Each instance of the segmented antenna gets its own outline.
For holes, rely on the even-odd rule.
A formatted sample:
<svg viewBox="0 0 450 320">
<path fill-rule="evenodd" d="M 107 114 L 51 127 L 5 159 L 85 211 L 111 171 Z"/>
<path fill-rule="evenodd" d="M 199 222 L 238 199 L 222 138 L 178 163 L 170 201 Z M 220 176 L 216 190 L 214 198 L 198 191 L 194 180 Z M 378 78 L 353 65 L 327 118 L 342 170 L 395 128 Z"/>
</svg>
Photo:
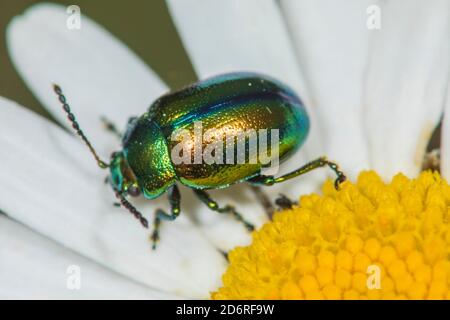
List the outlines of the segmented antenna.
<svg viewBox="0 0 450 320">
<path fill-rule="evenodd" d="M 71 111 L 69 104 L 68 104 L 60 86 L 54 84 L 53 87 L 54 91 L 58 96 L 60 102 L 61 102 L 63 109 L 67 115 L 69 121 L 71 122 L 72 126 L 76 132 L 82 139 L 85 143 L 94 157 L 99 167 L 103 169 L 108 168 L 109 164 L 100 159 L 100 158 L 93 147 L 90 142 L 81 129 L 74 115 Z"/>
<path fill-rule="evenodd" d="M 127 209 L 130 213 L 134 215 L 135 218 L 139 220 L 143 227 L 148 228 L 148 221 L 132 204 L 126 200 L 126 199 L 118 190 L 114 189 L 115 194 L 118 199 L 123 207 Z"/>
</svg>

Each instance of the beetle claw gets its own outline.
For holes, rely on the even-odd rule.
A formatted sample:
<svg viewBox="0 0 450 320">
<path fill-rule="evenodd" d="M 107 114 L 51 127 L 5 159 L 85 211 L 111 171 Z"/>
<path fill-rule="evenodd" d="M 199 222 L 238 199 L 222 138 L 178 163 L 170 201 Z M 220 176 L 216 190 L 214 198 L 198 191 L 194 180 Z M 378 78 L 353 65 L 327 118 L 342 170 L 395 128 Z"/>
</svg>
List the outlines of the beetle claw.
<svg viewBox="0 0 450 320">
<path fill-rule="evenodd" d="M 338 175 L 338 176 L 335 181 L 335 188 L 336 190 L 340 190 L 340 185 L 347 180 L 346 176 L 342 174 L 343 175 Z"/>
<path fill-rule="evenodd" d="M 151 236 L 152 246 L 152 250 L 156 250 L 157 244 L 159 241 L 159 235 L 157 231 L 155 230 L 154 230 Z"/>
</svg>

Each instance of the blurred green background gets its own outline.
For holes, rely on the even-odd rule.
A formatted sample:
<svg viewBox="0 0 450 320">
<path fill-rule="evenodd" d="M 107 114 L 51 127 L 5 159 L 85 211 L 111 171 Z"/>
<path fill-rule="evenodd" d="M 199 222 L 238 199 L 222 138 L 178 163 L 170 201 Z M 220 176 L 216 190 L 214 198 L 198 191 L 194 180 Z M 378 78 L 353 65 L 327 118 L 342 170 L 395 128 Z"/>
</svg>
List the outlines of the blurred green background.
<svg viewBox="0 0 450 320">
<path fill-rule="evenodd" d="M 171 88 L 176 88 L 196 80 L 196 76 L 173 23 L 164 0 L 130 0 L 126 1 L 96 0 L 83 0 L 75 1 L 50 1 L 68 6 L 74 4 L 80 6 L 81 12 L 102 25 L 139 55 Z M 20 14 L 29 6 L 44 1 L 32 0 L 0 0 L 0 28 L 1 32 L 0 47 L 0 96 L 4 96 L 45 116 L 50 118 L 46 111 L 27 88 L 12 65 L 8 56 L 5 39 L 6 26 L 13 17 Z"/>
</svg>

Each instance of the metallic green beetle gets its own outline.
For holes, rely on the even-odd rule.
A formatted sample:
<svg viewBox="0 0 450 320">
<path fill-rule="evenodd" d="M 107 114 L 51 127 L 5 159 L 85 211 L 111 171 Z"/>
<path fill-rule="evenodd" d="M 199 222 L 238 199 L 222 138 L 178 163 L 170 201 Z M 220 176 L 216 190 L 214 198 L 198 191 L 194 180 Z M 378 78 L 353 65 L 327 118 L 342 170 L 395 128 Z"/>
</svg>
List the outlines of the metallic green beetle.
<svg viewBox="0 0 450 320">
<path fill-rule="evenodd" d="M 277 134 L 277 156 L 280 163 L 284 161 L 302 145 L 309 131 L 309 118 L 299 97 L 288 87 L 276 80 L 260 74 L 239 72 L 221 75 L 193 84 L 175 92 L 169 93 L 156 100 L 142 116 L 129 119 L 125 134 L 122 139 L 123 150 L 113 153 L 109 165 L 101 160 L 79 126 L 59 86 L 55 85 L 54 88 L 73 127 L 89 148 L 101 168 L 110 168 L 110 175 L 108 180 L 121 204 L 126 208 L 148 229 L 148 222 L 142 215 L 125 197 L 142 195 L 151 200 L 168 191 L 170 207 L 170 215 L 159 208 L 155 215 L 152 239 L 154 249 L 159 238 L 158 231 L 161 220 L 174 220 L 180 213 L 180 195 L 176 182 L 180 183 L 191 188 L 203 203 L 211 209 L 220 213 L 229 213 L 242 222 L 250 231 L 254 228 L 231 206 L 220 207 L 208 194 L 205 190 L 210 189 L 225 188 L 235 183 L 246 182 L 256 185 L 271 185 L 288 180 L 317 168 L 328 165 L 337 175 L 336 186 L 346 178 L 335 164 L 322 157 L 311 162 L 288 174 L 278 177 L 262 174 L 262 170 L 270 164 L 257 157 L 250 161 L 249 155 L 253 149 L 248 132 L 261 130 L 270 136 L 273 131 Z M 215 144 L 211 155 L 215 162 L 205 161 L 198 161 L 197 155 L 208 149 L 214 141 L 220 144 Z M 195 132 L 198 122 L 202 129 L 210 133 L 209 140 L 199 142 Z M 244 142 L 240 151 L 246 153 L 239 163 L 239 146 L 234 146 L 238 137 L 244 137 Z M 220 146 L 231 142 L 233 147 L 220 154 Z M 267 153 L 269 157 L 274 154 L 275 146 L 271 144 Z M 260 135 L 256 135 L 257 146 L 261 147 L 263 142 Z M 179 132 L 185 132 L 182 142 L 176 137 Z M 185 161 L 174 161 L 174 157 L 181 154 Z M 110 129 L 118 133 L 113 124 L 107 123 Z M 172 152 L 181 148 L 182 152 Z"/>
</svg>

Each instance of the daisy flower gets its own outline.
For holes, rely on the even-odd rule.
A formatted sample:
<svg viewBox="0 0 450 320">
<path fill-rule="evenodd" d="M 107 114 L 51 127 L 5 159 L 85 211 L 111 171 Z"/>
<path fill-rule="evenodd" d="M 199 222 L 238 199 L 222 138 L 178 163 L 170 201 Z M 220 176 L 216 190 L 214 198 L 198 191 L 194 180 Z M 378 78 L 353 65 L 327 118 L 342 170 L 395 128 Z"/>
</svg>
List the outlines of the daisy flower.
<svg viewBox="0 0 450 320">
<path fill-rule="evenodd" d="M 445 290 L 432 286 L 435 274 L 445 276 L 448 261 L 441 262 L 448 247 L 445 213 L 450 202 L 445 181 L 430 173 L 411 180 L 420 173 L 428 141 L 442 117 L 441 172 L 447 179 L 450 174 L 445 108 L 450 106 L 447 96 L 450 51 L 448 42 L 450 3 L 445 0 L 420 1 L 416 0 L 379 1 L 275 0 L 167 0 L 168 7 L 199 79 L 231 71 L 256 71 L 280 79 L 296 90 L 303 99 L 311 117 L 312 129 L 304 147 L 281 167 L 281 175 L 323 154 L 337 161 L 355 184 L 348 181 L 338 193 L 325 184 L 322 197 L 315 194 L 303 197 L 298 206 L 280 213 L 253 235 L 252 245 L 232 250 L 228 271 L 226 260 L 220 251 L 250 244 L 252 240 L 243 226 L 229 218 L 215 214 L 197 202 L 187 188 L 182 189 L 182 215 L 175 222 L 162 225 L 159 249 L 152 253 L 147 233 L 128 213 L 112 206 L 113 192 L 102 183 L 105 174 L 95 166 L 87 149 L 76 136 L 5 98 L 0 98 L 1 158 L 0 176 L 1 240 L 0 295 L 7 298 L 208 298 L 213 291 L 213 298 L 343 298 L 345 292 L 354 289 L 346 298 L 367 297 L 366 293 L 356 290 L 362 279 L 352 280 L 367 264 L 383 260 L 380 266 L 390 276 L 392 292 L 401 297 L 444 297 Z M 102 115 L 122 127 L 130 116 L 142 114 L 153 100 L 169 90 L 159 77 L 133 53 L 103 28 L 83 14 L 80 31 L 66 28 L 67 14 L 64 7 L 52 4 L 38 4 L 12 20 L 7 30 L 7 44 L 11 59 L 31 91 L 62 125 L 68 126 L 51 86 L 53 82 L 61 85 L 83 129 L 104 159 L 120 147 L 116 138 L 105 131 L 100 122 Z M 268 220 L 245 184 L 211 193 L 221 204 L 231 203 L 259 228 Z M 326 178 L 322 170 L 268 189 L 273 199 L 279 192 L 296 199 L 300 195 L 317 192 Z M 415 295 L 410 295 L 398 279 L 417 280 L 408 258 L 413 251 L 421 255 L 426 275 Z M 422 235 L 428 220 L 444 241 L 443 250 L 431 258 L 425 256 Z M 149 218 L 157 207 L 165 207 L 165 196 L 153 201 L 136 200 L 136 204 Z M 80 270 L 80 290 L 68 290 L 72 270 Z M 367 20 L 378 11 L 381 28 L 370 29 Z M 438 203 L 434 218 L 428 218 L 428 205 Z M 436 190 L 435 202 L 426 200 L 430 189 Z M 358 253 L 368 258 L 356 269 Z M 283 267 L 279 276 L 272 270 L 277 263 Z M 384 247 L 389 247 L 386 259 L 379 258 Z M 244 269 L 255 270 L 256 279 L 245 273 Z M 415 224 L 406 229 L 408 213 Z M 305 238 L 294 237 L 301 229 Z M 257 252 L 267 252 L 266 261 Z M 358 176 L 365 169 L 375 170 Z"/>
</svg>

